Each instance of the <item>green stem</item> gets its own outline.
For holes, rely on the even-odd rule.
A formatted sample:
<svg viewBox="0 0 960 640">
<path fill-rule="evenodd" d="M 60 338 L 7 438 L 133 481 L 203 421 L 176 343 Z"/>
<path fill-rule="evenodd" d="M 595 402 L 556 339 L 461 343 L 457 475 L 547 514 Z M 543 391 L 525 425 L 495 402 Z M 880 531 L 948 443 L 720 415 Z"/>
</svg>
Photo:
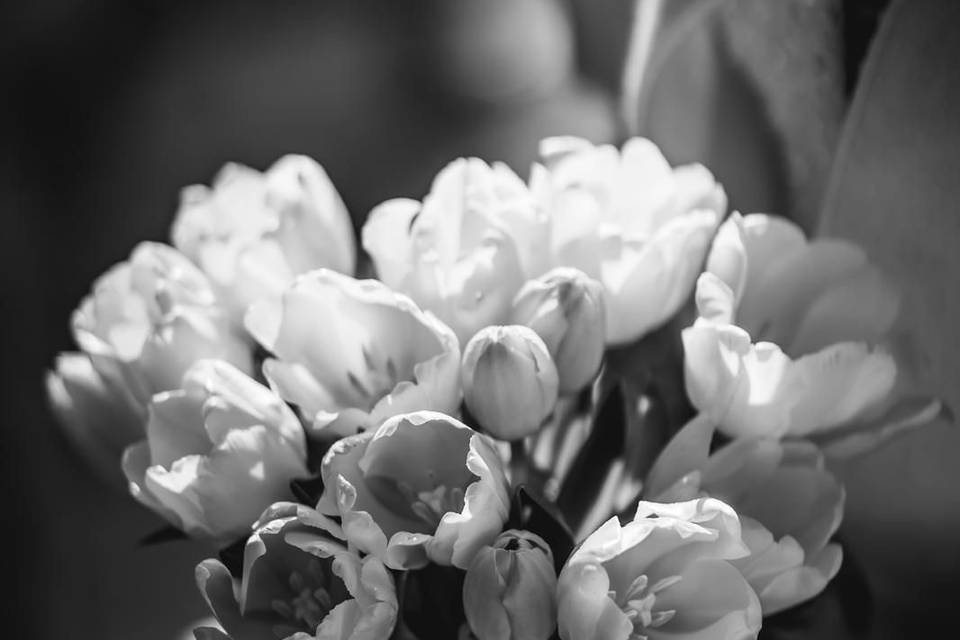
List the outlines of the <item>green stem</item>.
<svg viewBox="0 0 960 640">
<path fill-rule="evenodd" d="M 509 466 L 512 484 L 515 488 L 527 482 L 529 473 L 528 463 L 525 443 L 523 439 L 510 441 L 510 451 L 511 453 Z"/>
</svg>

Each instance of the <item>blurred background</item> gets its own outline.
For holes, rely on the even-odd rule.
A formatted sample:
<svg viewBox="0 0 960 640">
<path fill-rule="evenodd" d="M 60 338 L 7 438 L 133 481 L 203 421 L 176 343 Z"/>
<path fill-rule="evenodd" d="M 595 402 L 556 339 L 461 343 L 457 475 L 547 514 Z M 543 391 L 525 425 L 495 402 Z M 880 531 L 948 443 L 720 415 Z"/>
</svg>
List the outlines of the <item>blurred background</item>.
<svg viewBox="0 0 960 640">
<path fill-rule="evenodd" d="M 143 240 L 166 240 L 182 186 L 210 180 L 223 163 L 235 160 L 262 170 L 284 153 L 308 153 L 326 167 L 359 227 L 372 206 L 393 196 L 422 197 L 436 171 L 458 155 L 505 161 L 525 177 L 542 137 L 563 133 L 620 143 L 630 127 L 654 138 L 673 162 L 703 161 L 721 178 L 736 209 L 788 214 L 807 229 L 839 233 L 863 241 L 909 292 L 903 331 L 917 378 L 960 406 L 960 343 L 955 335 L 959 263 L 954 246 L 960 235 L 957 177 L 960 166 L 958 47 L 949 30 L 960 25 L 959 3 L 948 0 L 674 0 L 659 8 L 656 34 L 643 47 L 629 46 L 635 4 L 629 0 L 322 0 L 304 1 L 37 0 L 0 9 L 0 74 L 5 90 L 0 98 L 0 194 L 3 295 L 3 395 L 2 470 L 5 492 L 6 612 L 5 625 L 33 638 L 170 639 L 205 612 L 190 569 L 210 552 L 188 541 L 141 548 L 136 542 L 161 524 L 121 492 L 94 478 L 61 438 L 45 405 L 41 376 L 58 352 L 72 348 L 67 318 L 95 278 Z M 838 471 L 848 483 L 848 514 L 842 533 L 866 572 L 878 604 L 877 639 L 932 628 L 960 593 L 960 437 L 957 429 L 939 424 Z M 639 96 L 624 113 L 618 101 L 627 51 L 643 73 L 633 78 Z"/>
</svg>

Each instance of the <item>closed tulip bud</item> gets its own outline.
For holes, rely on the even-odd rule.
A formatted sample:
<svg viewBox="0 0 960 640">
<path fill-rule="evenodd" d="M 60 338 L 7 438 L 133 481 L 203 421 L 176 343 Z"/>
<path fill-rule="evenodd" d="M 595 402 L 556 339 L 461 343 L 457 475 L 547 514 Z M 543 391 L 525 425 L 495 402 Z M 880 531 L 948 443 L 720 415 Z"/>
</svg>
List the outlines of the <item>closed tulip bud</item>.
<svg viewBox="0 0 960 640">
<path fill-rule="evenodd" d="M 537 279 L 528 281 L 514 299 L 511 321 L 531 328 L 544 340 L 558 371 L 560 394 L 576 392 L 591 382 L 596 375 L 602 361 L 605 343 L 605 316 L 602 285 L 577 269 L 557 268 Z"/>
<path fill-rule="evenodd" d="M 550 547 L 538 536 L 525 530 L 508 530 L 499 536 L 492 547 L 486 547 L 478 553 L 467 572 L 463 589 L 463 604 L 470 629 L 478 640 L 547 640 L 556 628 L 556 602 L 555 597 L 557 582 Z"/>
<path fill-rule="evenodd" d="M 466 346 L 462 366 L 465 402 L 472 415 L 489 434 L 504 440 L 517 440 L 536 433 L 556 404 L 558 389 L 558 375 L 556 367 L 543 340 L 530 328 L 518 325 L 488 326 L 477 333 Z"/>
</svg>

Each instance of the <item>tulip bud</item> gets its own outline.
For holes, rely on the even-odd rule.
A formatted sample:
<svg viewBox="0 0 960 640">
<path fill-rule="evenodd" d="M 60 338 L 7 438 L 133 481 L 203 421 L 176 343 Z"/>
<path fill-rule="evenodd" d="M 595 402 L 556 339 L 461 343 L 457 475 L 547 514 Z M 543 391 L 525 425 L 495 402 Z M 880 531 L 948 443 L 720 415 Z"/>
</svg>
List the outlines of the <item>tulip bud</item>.
<svg viewBox="0 0 960 640">
<path fill-rule="evenodd" d="M 488 326 L 477 333 L 467 344 L 462 364 L 462 374 L 465 402 L 472 415 L 489 434 L 504 440 L 517 440 L 536 433 L 553 409 L 557 399 L 558 377 L 556 367 L 543 340 L 530 328 L 518 325 Z"/>
<path fill-rule="evenodd" d="M 493 546 L 481 549 L 468 569 L 463 588 L 463 601 L 466 617 L 471 630 L 478 640 L 547 640 L 556 628 L 556 606 L 555 597 L 557 581 L 550 547 L 538 536 L 525 530 L 508 530 L 499 536 Z"/>
<path fill-rule="evenodd" d="M 578 391 L 593 380 L 602 362 L 605 342 L 605 313 L 602 299 L 603 293 L 602 285 L 577 269 L 557 268 L 538 278 L 527 282 L 514 299 L 511 321 L 532 328 L 544 341 L 556 365 L 559 379 L 559 392 L 564 394 Z"/>
</svg>

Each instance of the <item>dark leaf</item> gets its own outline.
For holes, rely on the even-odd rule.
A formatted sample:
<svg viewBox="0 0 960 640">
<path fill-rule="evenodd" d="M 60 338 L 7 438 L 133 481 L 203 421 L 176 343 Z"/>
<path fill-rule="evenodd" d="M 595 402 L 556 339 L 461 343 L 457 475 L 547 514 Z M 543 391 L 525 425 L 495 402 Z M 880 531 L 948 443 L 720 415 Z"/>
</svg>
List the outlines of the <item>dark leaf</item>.
<svg viewBox="0 0 960 640">
<path fill-rule="evenodd" d="M 235 578 L 241 578 L 242 576 L 244 554 L 247 538 L 242 538 L 221 549 L 218 553 L 219 558 Z"/>
<path fill-rule="evenodd" d="M 510 517 L 505 528 L 523 529 L 532 532 L 544 539 L 550 547 L 554 557 L 555 571 L 559 571 L 574 548 L 574 539 L 557 508 L 531 488 L 522 485 L 516 488 L 513 496 Z"/>
<path fill-rule="evenodd" d="M 449 640 L 457 638 L 460 627 L 465 621 L 462 599 L 462 591 L 465 572 L 457 568 L 430 564 L 422 569 L 407 572 L 402 606 L 402 615 L 410 632 L 421 640 Z"/>
<path fill-rule="evenodd" d="M 229 636 L 223 632 L 215 628 L 209 627 L 198 627 L 193 630 L 193 633 L 195 640 L 232 640 Z"/>
<path fill-rule="evenodd" d="M 315 507 L 322 494 L 324 486 L 322 477 L 317 476 L 309 478 L 291 480 L 290 485 L 291 491 L 298 502 L 310 507 Z"/>
<path fill-rule="evenodd" d="M 556 502 L 568 525 L 574 530 L 578 529 L 582 521 L 594 505 L 595 500 L 608 476 L 615 461 L 621 457 L 625 443 L 624 439 L 626 418 L 623 393 L 617 384 L 601 402 L 600 408 L 595 417 L 591 433 L 576 457 L 562 485 Z"/>
<path fill-rule="evenodd" d="M 179 540 L 185 540 L 188 536 L 182 531 L 172 526 L 167 526 L 146 535 L 139 540 L 138 546 L 151 546 Z"/>
</svg>

